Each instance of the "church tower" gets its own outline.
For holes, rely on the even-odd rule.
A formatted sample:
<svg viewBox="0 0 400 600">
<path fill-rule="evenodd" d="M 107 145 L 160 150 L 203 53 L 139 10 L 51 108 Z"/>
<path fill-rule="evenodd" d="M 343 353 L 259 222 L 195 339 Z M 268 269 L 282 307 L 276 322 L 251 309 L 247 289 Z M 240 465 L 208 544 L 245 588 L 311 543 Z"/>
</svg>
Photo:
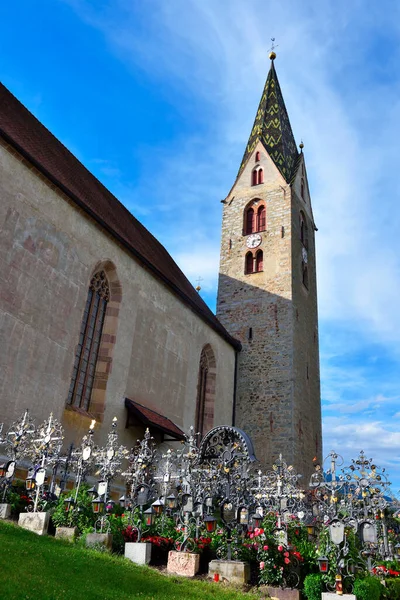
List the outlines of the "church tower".
<svg viewBox="0 0 400 600">
<path fill-rule="evenodd" d="M 274 65 L 275 53 L 270 52 L 271 66 L 250 136 L 236 180 L 223 205 L 223 216 L 217 316 L 228 332 L 243 344 L 238 357 L 235 408 L 235 424 L 249 434 L 255 446 L 256 455 L 263 467 L 269 467 L 280 454 L 303 475 L 303 485 L 307 486 L 309 476 L 313 469 L 313 458 L 321 459 L 321 418 L 317 303 L 314 223 L 302 144 L 297 149 Z"/>
</svg>

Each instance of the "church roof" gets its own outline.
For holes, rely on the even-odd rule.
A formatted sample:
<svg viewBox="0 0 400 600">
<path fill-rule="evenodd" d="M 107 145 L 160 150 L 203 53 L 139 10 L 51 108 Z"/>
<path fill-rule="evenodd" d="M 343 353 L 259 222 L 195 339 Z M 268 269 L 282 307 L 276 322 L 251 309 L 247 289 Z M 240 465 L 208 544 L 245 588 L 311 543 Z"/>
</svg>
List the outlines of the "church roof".
<svg viewBox="0 0 400 600">
<path fill-rule="evenodd" d="M 290 184 L 297 168 L 299 155 L 293 134 L 274 65 L 274 60 L 271 60 L 271 65 L 253 126 L 239 170 L 239 176 L 259 140 L 261 142 L 286 181 Z"/>
<path fill-rule="evenodd" d="M 159 278 L 195 312 L 234 347 L 240 349 L 240 342 L 232 338 L 206 304 L 163 246 L 83 164 L 41 123 L 17 100 L 5 86 L 0 83 L 0 135 L 11 146 L 58 188 L 124 246 L 147 268 Z"/>
</svg>

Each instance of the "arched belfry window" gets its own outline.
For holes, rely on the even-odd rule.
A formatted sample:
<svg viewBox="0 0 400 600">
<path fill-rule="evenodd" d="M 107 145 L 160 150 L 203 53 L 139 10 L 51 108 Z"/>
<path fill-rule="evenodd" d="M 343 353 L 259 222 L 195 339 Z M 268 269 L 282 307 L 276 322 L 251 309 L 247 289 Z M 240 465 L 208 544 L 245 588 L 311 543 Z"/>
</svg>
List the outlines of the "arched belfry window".
<svg viewBox="0 0 400 600">
<path fill-rule="evenodd" d="M 255 218 L 254 209 L 250 207 L 251 208 L 248 208 L 245 214 L 245 234 L 250 234 L 254 232 L 255 230 Z"/>
<path fill-rule="evenodd" d="M 216 385 L 216 362 L 214 353 L 211 346 L 208 343 L 202 350 L 200 359 L 197 394 L 196 413 L 196 433 L 200 433 L 202 437 L 214 426 L 214 412 Z"/>
<path fill-rule="evenodd" d="M 254 257 L 251 251 L 246 254 L 245 261 L 245 274 L 250 274 L 254 272 Z"/>
<path fill-rule="evenodd" d="M 258 208 L 257 215 L 257 231 L 265 231 L 266 227 L 266 209 L 264 205 L 262 205 Z"/>
<path fill-rule="evenodd" d="M 259 250 L 256 255 L 256 271 L 259 272 L 263 271 L 263 251 L 261 250 Z"/>
<path fill-rule="evenodd" d="M 304 180 L 302 177 L 301 182 L 301 197 L 304 201 L 305 197 L 305 187 Z"/>
<path fill-rule="evenodd" d="M 72 377 L 67 400 L 68 405 L 88 411 L 95 377 L 96 365 L 107 305 L 110 299 L 110 289 L 108 280 L 105 271 L 101 270 L 94 274 L 91 280 L 80 330 L 79 342 L 76 351 Z"/>
<path fill-rule="evenodd" d="M 260 160 L 260 151 L 257 151 L 255 157 L 255 162 L 259 162 Z"/>
<path fill-rule="evenodd" d="M 261 184 L 264 182 L 264 172 L 262 167 L 257 167 L 252 171 L 251 180 L 251 185 L 254 186 Z"/>
</svg>

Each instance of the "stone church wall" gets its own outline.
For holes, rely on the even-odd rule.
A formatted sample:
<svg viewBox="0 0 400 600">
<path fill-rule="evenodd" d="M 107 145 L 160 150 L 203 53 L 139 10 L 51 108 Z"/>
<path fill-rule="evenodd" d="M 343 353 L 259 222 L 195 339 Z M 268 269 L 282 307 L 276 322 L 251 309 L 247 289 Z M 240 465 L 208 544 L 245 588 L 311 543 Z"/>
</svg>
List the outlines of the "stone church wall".
<svg viewBox="0 0 400 600">
<path fill-rule="evenodd" d="M 28 408 L 38 424 L 51 413 L 65 424 L 67 440 L 77 442 L 91 420 L 75 411 L 65 410 L 78 336 L 90 280 L 97 267 L 104 268 L 111 281 L 111 307 L 105 325 L 105 347 L 101 367 L 104 371 L 106 384 L 103 422 L 97 432 L 97 442 L 104 441 L 113 417 L 118 417 L 122 443 L 132 444 L 138 432 L 134 429 L 124 430 L 126 416 L 123 398 L 128 397 L 166 415 L 185 431 L 194 424 L 200 355 L 203 347 L 210 343 L 215 355 L 217 368 L 214 424 L 231 424 L 232 414 L 235 352 L 231 346 L 111 237 L 16 154 L 0 146 L 0 419 L 7 425 Z"/>
</svg>

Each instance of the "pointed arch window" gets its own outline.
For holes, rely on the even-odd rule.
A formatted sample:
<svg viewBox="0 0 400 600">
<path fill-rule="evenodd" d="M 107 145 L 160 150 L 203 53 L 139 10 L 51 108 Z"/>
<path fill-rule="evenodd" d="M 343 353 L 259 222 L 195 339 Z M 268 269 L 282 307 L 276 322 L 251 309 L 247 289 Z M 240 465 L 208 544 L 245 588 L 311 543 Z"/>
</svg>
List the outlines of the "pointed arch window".
<svg viewBox="0 0 400 600">
<path fill-rule="evenodd" d="M 263 270 L 263 251 L 261 250 L 259 250 L 256 255 L 256 272 L 262 272 Z"/>
<path fill-rule="evenodd" d="M 304 247 L 308 250 L 308 230 L 307 221 L 304 213 L 300 211 L 300 239 Z"/>
<path fill-rule="evenodd" d="M 266 227 L 266 209 L 264 205 L 261 205 L 258 210 L 257 213 L 257 231 L 265 231 Z"/>
<path fill-rule="evenodd" d="M 214 353 L 211 346 L 208 343 L 202 350 L 200 358 L 197 395 L 195 425 L 196 423 L 196 433 L 200 433 L 202 438 L 213 426 L 216 384 L 216 362 Z"/>
<path fill-rule="evenodd" d="M 90 284 L 83 317 L 80 330 L 79 342 L 76 351 L 72 377 L 67 400 L 67 404 L 88 411 L 89 407 L 94 380 L 100 342 L 103 328 L 107 305 L 110 298 L 110 290 L 108 281 L 104 271 L 99 271 L 92 278 Z"/>
<path fill-rule="evenodd" d="M 254 169 L 252 172 L 252 181 L 251 185 L 253 186 L 257 185 L 258 180 L 258 176 L 257 169 Z"/>
<path fill-rule="evenodd" d="M 250 208 L 247 209 L 245 216 L 245 234 L 250 234 L 254 232 L 255 230 L 255 218 L 254 209 L 250 207 Z"/>
<path fill-rule="evenodd" d="M 256 163 L 260 161 L 260 151 L 257 151 L 255 157 L 255 161 Z"/>
<path fill-rule="evenodd" d="M 252 253 L 250 252 L 248 252 L 245 257 L 245 274 L 250 274 L 254 272 L 254 257 Z"/>
<path fill-rule="evenodd" d="M 302 177 L 301 182 L 301 197 L 304 201 L 305 195 L 304 195 L 305 193 L 305 189 L 304 180 Z"/>
<path fill-rule="evenodd" d="M 257 182 L 258 184 L 262 184 L 264 181 L 264 172 L 262 168 L 261 167 L 258 171 L 258 177 Z"/>
</svg>

